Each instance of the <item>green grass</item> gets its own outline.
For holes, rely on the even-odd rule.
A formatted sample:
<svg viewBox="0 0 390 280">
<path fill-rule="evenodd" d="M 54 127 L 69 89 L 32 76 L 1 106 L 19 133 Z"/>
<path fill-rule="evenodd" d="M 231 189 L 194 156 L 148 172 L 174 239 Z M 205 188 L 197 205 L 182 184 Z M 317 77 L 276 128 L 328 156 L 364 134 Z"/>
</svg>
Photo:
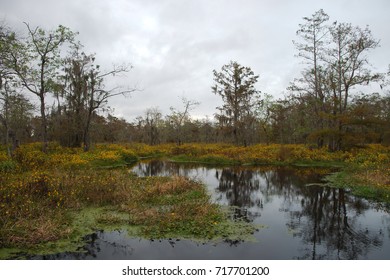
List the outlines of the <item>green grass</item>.
<svg viewBox="0 0 390 280">
<path fill-rule="evenodd" d="M 175 156 L 173 156 L 169 157 L 169 161 L 179 163 L 196 163 L 210 165 L 238 165 L 242 164 L 240 162 L 236 160 L 232 160 L 225 157 L 214 155 L 193 156 L 190 156 L 183 154 Z"/>
<path fill-rule="evenodd" d="M 300 167 L 318 167 L 323 168 L 321 167 L 328 168 L 342 168 L 346 166 L 347 165 L 343 162 L 329 161 L 304 161 L 300 162 L 297 162 L 292 164 L 293 166 Z"/>
<path fill-rule="evenodd" d="M 341 188 L 349 190 L 354 195 L 365 198 L 377 201 L 379 202 L 390 203 L 390 189 L 387 189 L 380 185 L 379 187 L 369 183 L 365 182 L 359 178 L 359 173 L 363 171 L 359 168 L 349 166 L 341 171 L 336 172 L 326 176 L 325 179 L 327 181 L 327 185 L 331 187 Z"/>
</svg>

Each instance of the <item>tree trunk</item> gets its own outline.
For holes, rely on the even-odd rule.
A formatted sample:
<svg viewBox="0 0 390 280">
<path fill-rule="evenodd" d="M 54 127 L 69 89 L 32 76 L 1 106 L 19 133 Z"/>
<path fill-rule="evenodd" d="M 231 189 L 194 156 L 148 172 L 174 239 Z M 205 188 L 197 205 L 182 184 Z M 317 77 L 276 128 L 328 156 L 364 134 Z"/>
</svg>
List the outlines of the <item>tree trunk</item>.
<svg viewBox="0 0 390 280">
<path fill-rule="evenodd" d="M 90 139 L 89 135 L 90 131 L 90 126 L 92 114 L 92 110 L 89 110 L 88 117 L 87 115 L 87 120 L 86 124 L 84 128 L 83 139 L 84 150 L 85 152 L 89 151 L 90 147 Z"/>
<path fill-rule="evenodd" d="M 45 153 L 47 153 L 48 144 L 47 129 L 47 121 L 45 112 L 45 108 L 44 93 L 41 93 L 40 96 L 39 95 L 41 106 L 40 104 L 41 118 L 41 125 L 43 142 L 42 151 Z"/>
</svg>

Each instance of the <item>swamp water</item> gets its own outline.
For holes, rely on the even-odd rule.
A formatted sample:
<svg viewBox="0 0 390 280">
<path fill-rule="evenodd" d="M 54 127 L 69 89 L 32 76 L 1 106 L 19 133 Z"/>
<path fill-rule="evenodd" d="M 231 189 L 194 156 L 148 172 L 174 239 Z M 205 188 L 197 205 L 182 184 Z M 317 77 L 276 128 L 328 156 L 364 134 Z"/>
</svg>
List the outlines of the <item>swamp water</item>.
<svg viewBox="0 0 390 280">
<path fill-rule="evenodd" d="M 266 226 L 253 234 L 255 241 L 230 241 L 215 243 L 203 243 L 186 240 L 173 239 L 165 240 L 148 240 L 137 238 L 131 238 L 123 231 L 106 232 L 102 231 L 85 237 L 85 245 L 79 253 L 61 253 L 53 255 L 32 257 L 40 259 L 272 259 L 390 259 L 390 217 L 389 210 L 376 203 L 354 196 L 342 189 L 331 188 L 323 186 L 321 179 L 326 172 L 318 169 L 301 169 L 281 167 L 207 167 L 199 165 L 178 164 L 161 161 L 138 162 L 131 170 L 140 176 L 164 176 L 181 175 L 201 181 L 206 185 L 213 201 L 221 205 L 236 206 L 235 215 L 249 222 Z"/>
</svg>

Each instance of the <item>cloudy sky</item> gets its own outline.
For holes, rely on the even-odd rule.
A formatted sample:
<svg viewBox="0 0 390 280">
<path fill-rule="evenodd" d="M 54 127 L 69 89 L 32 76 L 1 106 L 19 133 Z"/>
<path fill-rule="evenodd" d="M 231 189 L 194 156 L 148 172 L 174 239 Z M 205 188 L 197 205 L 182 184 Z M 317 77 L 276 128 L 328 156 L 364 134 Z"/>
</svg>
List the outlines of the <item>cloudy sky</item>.
<svg viewBox="0 0 390 280">
<path fill-rule="evenodd" d="M 80 33 L 78 38 L 85 47 L 87 53 L 96 53 L 98 63 L 107 70 L 114 64 L 131 63 L 134 67 L 126 76 L 110 82 L 126 87 L 136 86 L 141 90 L 134 93 L 129 98 L 119 97 L 111 100 L 109 104 L 114 109 L 113 114 L 131 121 L 137 116 L 143 115 L 147 108 L 157 107 L 165 114 L 169 112 L 170 106 L 181 108 L 181 96 L 197 101 L 201 104 L 191 113 L 196 117 L 212 116 L 221 102 L 220 97 L 214 95 L 210 89 L 213 84 L 213 69 L 218 70 L 232 59 L 250 68 L 260 76 L 257 88 L 278 98 L 282 96 L 290 81 L 299 76 L 302 67 L 301 60 L 295 57 L 296 51 L 292 43 L 296 38 L 296 31 L 303 18 L 322 8 L 330 17 L 330 21 L 348 22 L 361 27 L 369 26 L 375 38 L 380 40 L 380 46 L 368 55 L 375 71 L 385 72 L 390 62 L 390 33 L 388 29 L 390 25 L 390 0 L 210 0 L 33 0 L 0 0 L 0 18 L 16 31 L 25 32 L 24 22 L 50 30 L 55 29 L 60 23 Z"/>
</svg>

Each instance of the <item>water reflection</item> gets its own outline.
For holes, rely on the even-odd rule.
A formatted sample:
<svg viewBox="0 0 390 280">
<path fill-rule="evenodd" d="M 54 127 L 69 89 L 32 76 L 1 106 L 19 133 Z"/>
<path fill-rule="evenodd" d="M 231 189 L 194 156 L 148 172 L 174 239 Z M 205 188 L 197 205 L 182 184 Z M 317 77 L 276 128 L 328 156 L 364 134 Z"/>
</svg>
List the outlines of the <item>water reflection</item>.
<svg viewBox="0 0 390 280">
<path fill-rule="evenodd" d="M 125 232 L 99 232 L 87 237 L 85 246 L 80 253 L 66 253 L 36 258 L 67 259 L 269 259 L 390 259 L 390 218 L 389 211 L 369 201 L 353 196 L 341 189 L 325 187 L 320 179 L 330 170 L 320 170 L 267 167 L 256 168 L 250 167 L 221 167 L 215 168 L 196 165 L 187 165 L 158 161 L 138 163 L 131 170 L 140 176 L 162 176 L 181 175 L 200 180 L 206 185 L 213 200 L 222 205 L 235 206 L 236 211 L 235 215 L 251 222 L 268 226 L 254 234 L 257 242 L 226 243 L 206 244 L 183 240 L 160 240 L 154 241 L 141 239 L 129 238 Z"/>
<path fill-rule="evenodd" d="M 253 222 L 267 225 L 272 232 L 272 227 L 279 228 L 282 222 L 288 234 L 287 239 L 293 239 L 292 243 L 299 241 L 298 249 L 292 257 L 298 259 L 363 259 L 370 258 L 374 251 L 376 258 L 390 258 L 389 236 L 384 236 L 390 229 L 389 216 L 387 212 L 375 209 L 375 205 L 364 199 L 350 195 L 342 189 L 324 187 L 321 177 L 330 170 L 320 170 L 281 168 L 210 168 L 182 165 L 155 161 L 147 164 L 141 163 L 134 169 L 140 176 L 161 175 L 165 176 L 175 174 L 197 178 L 201 177 L 206 184 L 215 184 L 210 188 L 213 197 L 218 203 L 236 206 L 239 216 Z M 261 232 L 257 236 L 261 239 Z M 384 245 L 388 250 L 383 250 Z"/>
<path fill-rule="evenodd" d="M 346 195 L 344 190 L 339 189 L 319 188 L 315 187 L 306 191 L 302 199 L 302 204 L 301 211 L 290 212 L 290 220 L 287 226 L 294 231 L 294 229 L 299 228 L 297 235 L 304 242 L 312 246 L 311 251 L 304 254 L 301 258 L 324 259 L 331 257 L 338 259 L 355 259 L 366 258 L 369 252 L 370 248 L 380 247 L 383 243 L 383 234 L 380 233 L 381 230 L 369 230 L 367 225 L 363 224 L 360 220 L 364 219 L 364 214 L 369 208 L 368 203 L 364 200 Z M 324 250 L 317 250 L 321 246 L 325 246 Z"/>
</svg>

